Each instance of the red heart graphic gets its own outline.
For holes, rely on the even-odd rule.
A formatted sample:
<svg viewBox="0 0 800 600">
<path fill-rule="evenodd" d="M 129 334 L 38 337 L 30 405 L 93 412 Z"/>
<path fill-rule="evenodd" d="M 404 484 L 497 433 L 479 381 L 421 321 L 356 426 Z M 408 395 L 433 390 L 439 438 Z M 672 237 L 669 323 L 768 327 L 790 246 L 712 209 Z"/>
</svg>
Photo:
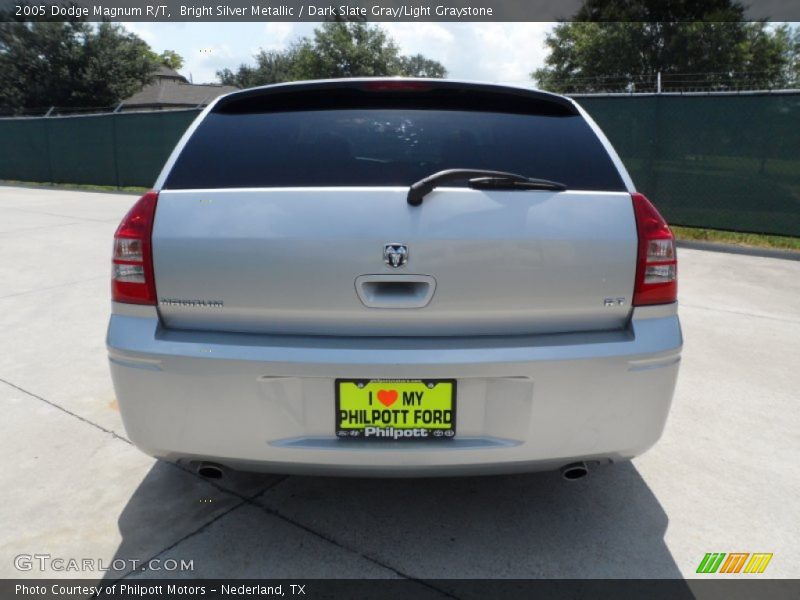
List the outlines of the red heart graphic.
<svg viewBox="0 0 800 600">
<path fill-rule="evenodd" d="M 378 390 L 377 395 L 378 401 L 387 407 L 391 406 L 398 398 L 398 392 L 395 390 Z"/>
</svg>

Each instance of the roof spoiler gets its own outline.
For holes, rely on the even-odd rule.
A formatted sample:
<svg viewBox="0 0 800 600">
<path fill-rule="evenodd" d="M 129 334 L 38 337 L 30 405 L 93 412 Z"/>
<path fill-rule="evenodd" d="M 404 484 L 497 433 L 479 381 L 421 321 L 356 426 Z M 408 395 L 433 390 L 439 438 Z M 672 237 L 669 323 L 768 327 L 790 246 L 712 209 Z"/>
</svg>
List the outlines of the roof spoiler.
<svg viewBox="0 0 800 600">
<path fill-rule="evenodd" d="M 212 111 L 220 113 L 239 113 L 360 108 L 400 108 L 487 110 L 503 112 L 545 114 L 555 116 L 572 116 L 580 114 L 571 100 L 562 96 L 538 90 L 497 84 L 436 79 L 398 78 L 359 78 L 293 82 L 246 89 L 220 97 Z"/>
</svg>

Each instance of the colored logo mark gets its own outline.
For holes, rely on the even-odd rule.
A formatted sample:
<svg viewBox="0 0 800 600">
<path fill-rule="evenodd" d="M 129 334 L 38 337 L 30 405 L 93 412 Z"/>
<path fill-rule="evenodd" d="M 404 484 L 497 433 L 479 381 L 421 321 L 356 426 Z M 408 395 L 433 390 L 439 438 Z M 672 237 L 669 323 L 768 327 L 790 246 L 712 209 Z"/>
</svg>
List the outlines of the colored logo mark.
<svg viewBox="0 0 800 600">
<path fill-rule="evenodd" d="M 773 557 L 773 553 L 706 553 L 696 570 L 697 573 L 712 574 L 716 573 L 735 574 L 741 573 L 752 574 L 759 574 L 764 572 L 767 566 Z"/>
</svg>

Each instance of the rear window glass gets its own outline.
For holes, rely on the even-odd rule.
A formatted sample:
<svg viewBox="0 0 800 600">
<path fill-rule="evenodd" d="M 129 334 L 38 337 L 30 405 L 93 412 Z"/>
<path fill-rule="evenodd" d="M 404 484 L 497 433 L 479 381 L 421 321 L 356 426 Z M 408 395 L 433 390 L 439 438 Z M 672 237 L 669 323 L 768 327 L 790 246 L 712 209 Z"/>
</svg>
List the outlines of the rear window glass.
<svg viewBox="0 0 800 600">
<path fill-rule="evenodd" d="M 585 120 L 577 115 L 533 115 L 492 112 L 391 108 L 387 109 L 313 110 L 251 113 L 209 113 L 189 140 L 169 174 L 164 187 L 170 189 L 196 189 L 252 187 L 407 186 L 442 169 L 465 168 L 501 170 L 565 183 L 569 189 L 624 191 L 624 185 L 608 154 Z"/>
</svg>

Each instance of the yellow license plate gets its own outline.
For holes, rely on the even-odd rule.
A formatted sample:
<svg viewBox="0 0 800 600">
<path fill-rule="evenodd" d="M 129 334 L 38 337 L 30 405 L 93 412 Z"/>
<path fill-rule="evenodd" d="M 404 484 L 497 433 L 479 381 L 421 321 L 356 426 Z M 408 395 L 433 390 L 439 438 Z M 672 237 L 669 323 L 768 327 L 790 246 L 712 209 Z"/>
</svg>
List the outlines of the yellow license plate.
<svg viewBox="0 0 800 600">
<path fill-rule="evenodd" d="M 456 381 L 451 379 L 445 380 L 352 380 L 336 379 L 335 384 L 336 410 L 336 435 L 340 438 L 399 441 L 445 440 L 455 438 L 456 408 Z"/>
</svg>

